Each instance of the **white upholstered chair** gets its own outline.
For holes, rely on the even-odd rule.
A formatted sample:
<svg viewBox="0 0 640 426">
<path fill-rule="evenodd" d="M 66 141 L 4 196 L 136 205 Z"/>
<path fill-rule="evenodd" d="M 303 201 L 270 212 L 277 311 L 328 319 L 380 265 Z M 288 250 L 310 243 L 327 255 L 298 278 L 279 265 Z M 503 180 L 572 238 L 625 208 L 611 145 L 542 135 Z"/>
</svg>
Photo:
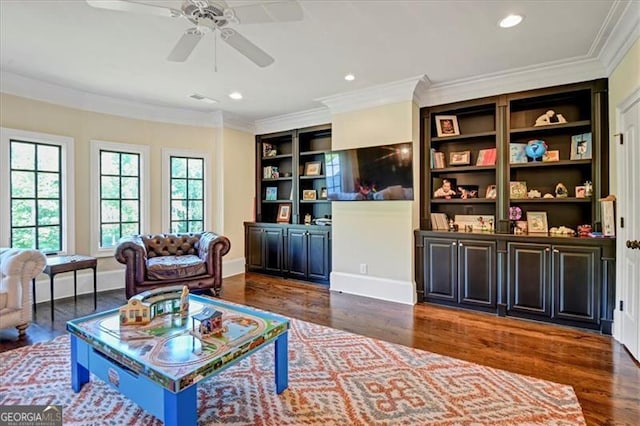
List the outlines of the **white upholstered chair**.
<svg viewBox="0 0 640 426">
<path fill-rule="evenodd" d="M 32 319 L 32 303 L 31 284 L 32 279 L 42 272 L 46 265 L 46 258 L 40 251 L 28 249 L 0 248 L 0 329 L 16 327 L 19 333 L 19 337 L 23 337 L 28 326 Z"/>
</svg>

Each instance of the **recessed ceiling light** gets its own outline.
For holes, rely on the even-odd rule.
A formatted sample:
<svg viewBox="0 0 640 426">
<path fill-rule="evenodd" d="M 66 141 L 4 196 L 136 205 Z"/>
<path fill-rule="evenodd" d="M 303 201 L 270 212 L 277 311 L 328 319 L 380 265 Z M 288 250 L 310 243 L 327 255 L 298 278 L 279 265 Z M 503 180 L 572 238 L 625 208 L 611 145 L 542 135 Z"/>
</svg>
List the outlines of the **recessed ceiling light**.
<svg viewBox="0 0 640 426">
<path fill-rule="evenodd" d="M 229 94 L 229 97 L 234 100 L 239 100 L 243 98 L 243 95 L 239 92 L 233 92 Z"/>
<path fill-rule="evenodd" d="M 217 103 L 218 101 L 216 100 L 197 93 L 192 93 L 194 94 L 190 94 L 189 97 L 195 100 L 201 101 L 206 103 L 213 104 Z"/>
<path fill-rule="evenodd" d="M 523 20 L 523 16 L 514 14 L 511 14 L 506 17 L 499 22 L 499 26 L 503 28 L 510 28 L 515 26 L 519 24 Z"/>
<path fill-rule="evenodd" d="M 355 76 L 353 74 L 349 73 L 350 74 L 345 75 L 344 79 L 347 81 L 351 81 L 355 80 Z"/>
</svg>

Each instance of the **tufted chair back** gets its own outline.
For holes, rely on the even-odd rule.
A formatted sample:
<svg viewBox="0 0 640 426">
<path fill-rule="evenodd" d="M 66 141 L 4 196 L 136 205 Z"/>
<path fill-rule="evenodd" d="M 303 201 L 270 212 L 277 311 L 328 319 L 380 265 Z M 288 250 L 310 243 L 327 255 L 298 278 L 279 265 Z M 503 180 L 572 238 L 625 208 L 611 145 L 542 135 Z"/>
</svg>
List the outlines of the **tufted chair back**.
<svg viewBox="0 0 640 426">
<path fill-rule="evenodd" d="M 152 258 L 158 256 L 170 256 L 193 255 L 198 255 L 201 234 L 197 233 L 184 233 L 182 234 L 166 234 L 144 235 L 140 236 L 146 248 L 148 258 Z"/>
</svg>

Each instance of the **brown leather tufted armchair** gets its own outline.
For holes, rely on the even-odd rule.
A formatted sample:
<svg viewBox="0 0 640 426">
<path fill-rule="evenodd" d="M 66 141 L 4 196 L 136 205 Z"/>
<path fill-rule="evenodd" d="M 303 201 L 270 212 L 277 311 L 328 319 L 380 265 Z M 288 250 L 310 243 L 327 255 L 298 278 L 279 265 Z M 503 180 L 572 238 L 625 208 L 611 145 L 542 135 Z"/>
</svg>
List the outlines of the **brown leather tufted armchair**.
<svg viewBox="0 0 640 426">
<path fill-rule="evenodd" d="M 181 284 L 187 285 L 191 290 L 200 289 L 209 289 L 215 297 L 219 294 L 222 282 L 222 256 L 228 253 L 230 246 L 228 238 L 209 232 L 200 233 L 141 235 L 125 237 L 120 240 L 116 249 L 115 256 L 117 261 L 126 265 L 125 277 L 127 298 L 144 291 L 163 286 Z"/>
</svg>

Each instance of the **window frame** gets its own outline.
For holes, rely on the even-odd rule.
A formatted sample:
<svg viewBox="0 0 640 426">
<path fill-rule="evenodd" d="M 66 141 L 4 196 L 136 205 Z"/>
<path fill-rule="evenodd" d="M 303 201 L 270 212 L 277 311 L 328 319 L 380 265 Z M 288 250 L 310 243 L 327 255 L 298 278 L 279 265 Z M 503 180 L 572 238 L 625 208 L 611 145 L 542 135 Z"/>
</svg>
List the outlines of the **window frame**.
<svg viewBox="0 0 640 426">
<path fill-rule="evenodd" d="M 9 246 L 11 229 L 11 223 L 10 190 L 10 157 L 11 141 L 26 142 L 59 146 L 61 150 L 60 178 L 61 200 L 61 236 L 62 240 L 61 249 L 57 254 L 72 254 L 75 250 L 75 185 L 74 138 L 67 136 L 0 127 L 0 183 L 0 200 L 6 200 L 0 204 L 0 246 Z"/>
<path fill-rule="evenodd" d="M 211 209 L 210 154 L 204 151 L 171 149 L 167 148 L 162 148 L 162 225 L 164 232 L 171 233 L 171 207 L 170 203 L 171 195 L 171 165 L 170 161 L 171 157 L 180 157 L 203 159 L 203 232 L 208 231 L 210 225 Z"/>
<path fill-rule="evenodd" d="M 90 140 L 90 147 L 91 193 L 91 240 L 90 249 L 93 257 L 111 257 L 114 253 L 115 247 L 101 247 L 100 230 L 101 221 L 100 217 L 101 199 L 101 181 L 100 152 L 104 150 L 118 153 L 133 154 L 139 155 L 140 162 L 139 166 L 140 216 L 140 234 L 149 233 L 150 217 L 149 202 L 150 195 L 149 146 L 114 142 L 99 140 Z"/>
</svg>

